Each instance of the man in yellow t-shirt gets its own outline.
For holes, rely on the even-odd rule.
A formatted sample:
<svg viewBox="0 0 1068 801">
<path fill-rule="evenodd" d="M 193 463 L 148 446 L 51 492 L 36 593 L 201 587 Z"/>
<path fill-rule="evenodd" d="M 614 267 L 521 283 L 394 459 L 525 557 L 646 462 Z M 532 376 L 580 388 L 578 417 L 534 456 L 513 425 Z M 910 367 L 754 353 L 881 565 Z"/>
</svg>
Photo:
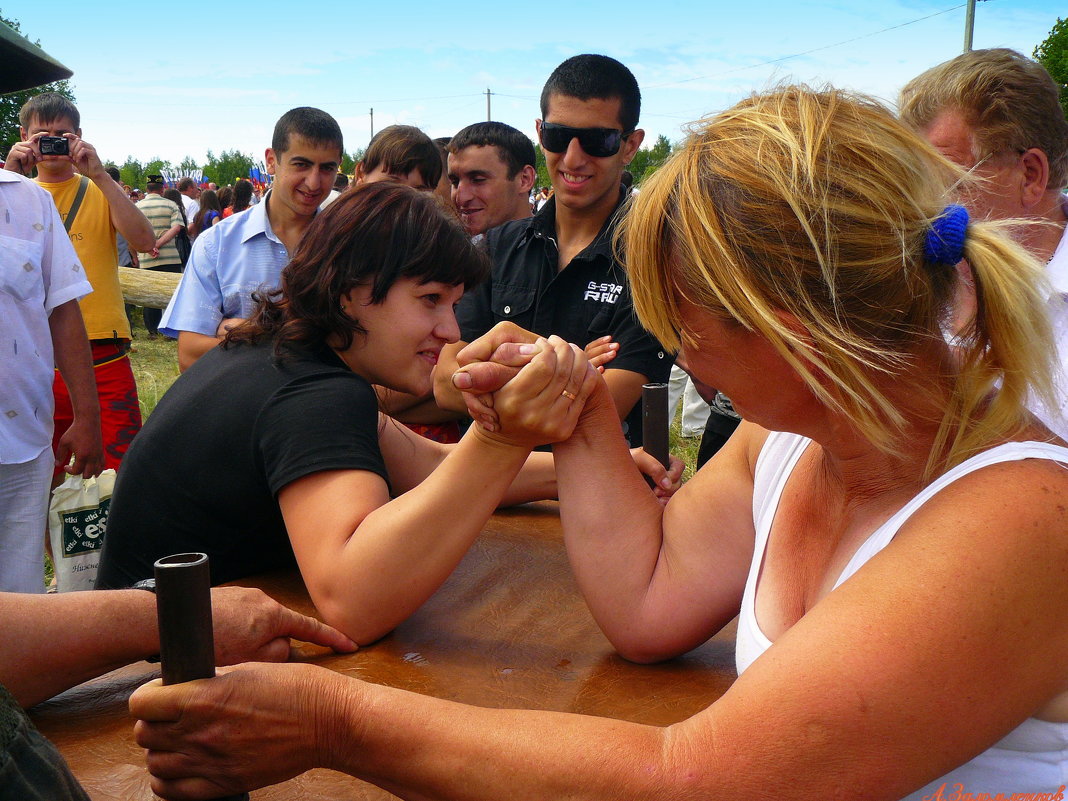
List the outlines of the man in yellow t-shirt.
<svg viewBox="0 0 1068 801">
<path fill-rule="evenodd" d="M 38 171 L 37 183 L 52 195 L 76 252 L 94 291 L 79 302 L 92 349 L 100 408 L 106 467 L 117 468 L 129 443 L 142 425 L 136 387 L 127 355 L 131 334 L 118 281 L 116 230 L 137 250 L 152 251 L 155 239 L 151 225 L 106 172 L 94 148 L 81 138 L 79 111 L 68 99 L 50 92 L 32 97 L 20 110 L 20 141 L 11 148 L 5 168 L 28 176 L 35 165 Z M 57 372 L 54 387 L 56 398 L 55 431 L 65 431 L 72 416 L 69 393 Z M 66 141 L 67 154 L 55 153 L 57 143 L 48 141 L 42 155 L 41 138 L 55 137 Z"/>
</svg>

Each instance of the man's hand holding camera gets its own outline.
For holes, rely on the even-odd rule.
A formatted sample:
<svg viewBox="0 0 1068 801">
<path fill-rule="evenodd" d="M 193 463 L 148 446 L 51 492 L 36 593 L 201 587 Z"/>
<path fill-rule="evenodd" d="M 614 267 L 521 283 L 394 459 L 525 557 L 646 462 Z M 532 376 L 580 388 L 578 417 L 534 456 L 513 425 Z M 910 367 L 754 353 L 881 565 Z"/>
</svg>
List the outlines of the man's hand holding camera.
<svg viewBox="0 0 1068 801">
<path fill-rule="evenodd" d="M 40 139 L 48 135 L 43 133 L 32 136 L 26 140 L 15 143 L 10 149 L 4 166 L 6 170 L 17 172 L 24 176 L 29 177 L 33 168 L 42 158 L 38 143 Z M 47 137 L 52 140 L 58 139 L 62 137 Z"/>
<path fill-rule="evenodd" d="M 29 177 L 34 166 L 43 161 L 50 160 L 65 160 L 71 162 L 79 173 L 93 180 L 105 174 L 103 165 L 94 147 L 74 133 L 65 133 L 60 136 L 53 136 L 41 131 L 12 146 L 5 165 L 5 169 L 15 171 Z"/>
</svg>

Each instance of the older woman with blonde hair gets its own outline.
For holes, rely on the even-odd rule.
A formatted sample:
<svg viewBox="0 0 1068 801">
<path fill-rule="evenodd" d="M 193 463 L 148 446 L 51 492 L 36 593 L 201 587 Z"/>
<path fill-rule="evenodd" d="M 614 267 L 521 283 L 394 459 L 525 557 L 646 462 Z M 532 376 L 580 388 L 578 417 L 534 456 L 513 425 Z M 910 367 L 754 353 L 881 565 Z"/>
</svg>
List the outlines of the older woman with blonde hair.
<svg viewBox="0 0 1068 801">
<path fill-rule="evenodd" d="M 407 799 L 581 799 L 862 798 L 874 801 L 1027 793 L 1060 797 L 1068 770 L 1068 471 L 1068 450 L 1025 410 L 1030 393 L 1047 393 L 1050 347 L 1037 266 L 990 223 L 973 222 L 950 200 L 963 175 L 873 101 L 835 91 L 786 88 L 751 98 L 697 126 L 681 151 L 644 185 L 623 230 L 638 314 L 665 345 L 678 345 L 694 376 L 728 394 L 747 422 L 664 508 L 646 493 L 629 459 L 608 391 L 591 370 L 592 391 L 570 438 L 554 445 L 565 539 L 578 582 L 598 623 L 622 655 L 641 662 L 686 653 L 738 616 L 738 680 L 720 699 L 693 717 L 663 729 L 577 715 L 476 709 L 364 683 L 308 666 L 243 666 L 210 683 L 140 689 L 131 702 L 157 791 L 169 798 L 200 798 L 261 785 L 318 765 L 350 772 Z M 496 329 L 464 353 L 469 389 L 493 390 L 489 376 L 521 361 L 514 331 Z M 531 436 L 540 422 L 524 414 L 525 392 L 508 382 L 476 414 L 498 437 Z M 957 351 L 942 336 L 961 257 L 971 264 L 980 303 L 976 323 Z M 250 716 L 288 721 L 291 737 L 279 740 L 270 725 L 248 725 Z"/>
</svg>

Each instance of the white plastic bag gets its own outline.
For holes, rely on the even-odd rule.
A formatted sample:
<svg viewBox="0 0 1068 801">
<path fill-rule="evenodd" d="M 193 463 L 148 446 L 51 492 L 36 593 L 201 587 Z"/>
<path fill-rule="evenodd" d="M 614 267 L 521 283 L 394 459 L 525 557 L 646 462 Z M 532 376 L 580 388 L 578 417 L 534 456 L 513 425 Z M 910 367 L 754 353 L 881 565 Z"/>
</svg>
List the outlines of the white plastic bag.
<svg viewBox="0 0 1068 801">
<path fill-rule="evenodd" d="M 68 476 L 53 492 L 49 512 L 49 532 L 58 592 L 93 589 L 96 577 L 107 524 L 110 501 L 116 473 L 114 469 L 107 469 L 97 478 L 84 479 L 77 475 Z"/>
</svg>

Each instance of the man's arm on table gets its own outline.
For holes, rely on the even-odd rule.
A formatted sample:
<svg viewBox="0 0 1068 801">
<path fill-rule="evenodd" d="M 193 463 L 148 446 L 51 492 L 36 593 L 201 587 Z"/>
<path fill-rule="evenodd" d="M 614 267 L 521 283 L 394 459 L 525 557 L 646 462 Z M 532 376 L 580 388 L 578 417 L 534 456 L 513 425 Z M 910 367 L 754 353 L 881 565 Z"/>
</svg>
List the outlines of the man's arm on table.
<svg viewBox="0 0 1068 801">
<path fill-rule="evenodd" d="M 155 597 L 150 592 L 138 590 L 76 592 L 50 595 L 0 593 L 0 630 L 7 645 L 0 652 L 0 681 L 23 707 L 29 707 L 82 682 L 159 652 Z M 213 622 L 216 645 L 216 662 L 221 665 L 250 661 L 284 661 L 289 657 L 289 636 L 342 651 L 354 651 L 354 644 L 334 629 L 282 606 L 257 589 L 231 587 L 212 589 Z"/>
</svg>

